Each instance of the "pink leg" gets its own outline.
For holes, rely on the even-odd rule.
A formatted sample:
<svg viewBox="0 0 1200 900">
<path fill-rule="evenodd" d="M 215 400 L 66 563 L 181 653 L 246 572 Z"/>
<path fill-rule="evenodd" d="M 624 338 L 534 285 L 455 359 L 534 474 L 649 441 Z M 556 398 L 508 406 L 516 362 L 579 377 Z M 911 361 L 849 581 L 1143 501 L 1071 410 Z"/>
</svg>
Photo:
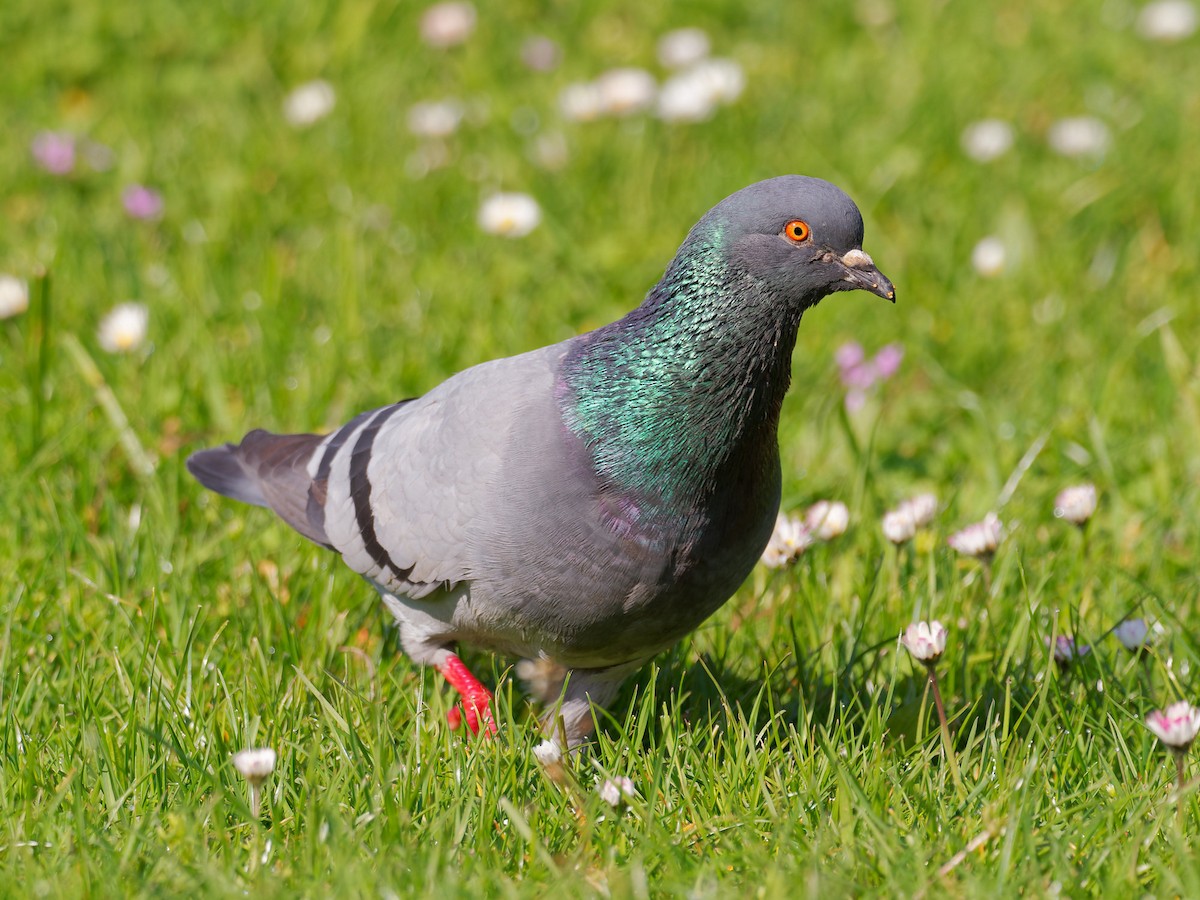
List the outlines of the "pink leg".
<svg viewBox="0 0 1200 900">
<path fill-rule="evenodd" d="M 470 672 L 460 658 L 451 653 L 439 667 L 441 673 L 463 698 L 466 724 L 473 734 L 478 734 L 482 725 L 484 735 L 490 737 L 497 733 L 497 727 L 493 718 L 490 707 L 492 696 L 485 686 Z M 456 726 L 457 716 L 448 716 L 452 728 Z"/>
</svg>

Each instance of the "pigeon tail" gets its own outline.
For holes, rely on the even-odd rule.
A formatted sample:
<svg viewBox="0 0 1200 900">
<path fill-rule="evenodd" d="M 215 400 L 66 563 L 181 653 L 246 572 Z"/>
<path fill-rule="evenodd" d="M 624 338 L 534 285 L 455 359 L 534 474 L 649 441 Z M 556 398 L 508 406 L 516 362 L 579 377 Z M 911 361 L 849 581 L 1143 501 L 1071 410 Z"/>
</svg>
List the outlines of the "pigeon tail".
<svg viewBox="0 0 1200 900">
<path fill-rule="evenodd" d="M 256 430 L 247 434 L 239 445 L 227 444 L 195 453 L 187 459 L 187 468 L 202 485 L 218 493 L 251 504 L 270 508 L 302 535 L 322 545 L 330 546 L 320 515 L 315 518 L 309 513 L 313 508 L 310 495 L 313 481 L 308 468 L 314 453 L 325 439 L 325 435 L 309 434 L 278 435 L 262 430 Z"/>
</svg>

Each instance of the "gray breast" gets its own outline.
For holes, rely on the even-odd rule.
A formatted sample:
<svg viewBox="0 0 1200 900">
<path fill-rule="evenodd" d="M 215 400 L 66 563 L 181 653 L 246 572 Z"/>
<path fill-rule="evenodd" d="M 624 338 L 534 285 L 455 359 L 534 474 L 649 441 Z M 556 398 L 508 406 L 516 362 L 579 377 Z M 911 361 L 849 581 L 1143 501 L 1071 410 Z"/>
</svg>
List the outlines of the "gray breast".
<svg viewBox="0 0 1200 900">
<path fill-rule="evenodd" d="M 511 436 L 504 451 L 506 487 L 474 532 L 488 538 L 472 548 L 471 618 L 482 631 L 510 635 L 512 652 L 528 652 L 528 642 L 569 666 L 595 668 L 647 657 L 682 638 L 724 603 L 749 573 L 769 538 L 779 501 L 779 466 L 773 440 L 764 447 L 767 457 L 732 475 L 716 496 L 670 517 L 645 517 L 635 499 L 605 490 L 591 470 L 586 451 L 564 428 L 549 396 L 539 393 L 531 402 L 547 405 L 521 416 L 529 428 Z"/>
</svg>

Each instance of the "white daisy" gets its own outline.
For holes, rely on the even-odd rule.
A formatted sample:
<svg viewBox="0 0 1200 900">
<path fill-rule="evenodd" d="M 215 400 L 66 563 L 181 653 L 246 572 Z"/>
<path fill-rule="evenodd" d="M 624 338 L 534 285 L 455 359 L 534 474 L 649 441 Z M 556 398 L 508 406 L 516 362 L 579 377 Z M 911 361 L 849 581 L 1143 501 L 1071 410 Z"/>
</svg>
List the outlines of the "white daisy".
<svg viewBox="0 0 1200 900">
<path fill-rule="evenodd" d="M 937 513 L 938 506 L 937 496 L 931 493 L 923 493 L 914 496 L 901 504 L 911 515 L 918 528 L 925 527 L 932 522 Z"/>
<path fill-rule="evenodd" d="M 458 0 L 451 0 L 451 2 L 442 2 L 428 8 L 422 16 L 419 27 L 421 38 L 427 45 L 438 48 L 446 48 L 461 44 L 467 40 L 473 31 L 476 23 L 476 11 L 471 3 Z"/>
<path fill-rule="evenodd" d="M 597 789 L 602 800 L 613 807 L 618 807 L 637 795 L 632 779 L 622 776 L 620 777 L 606 779 Z"/>
<path fill-rule="evenodd" d="M 654 104 L 657 94 L 657 84 L 653 76 L 644 69 L 629 67 L 612 69 L 604 73 L 596 80 L 595 85 L 599 92 L 600 110 L 608 115 L 619 116 L 627 116 L 644 111 Z"/>
<path fill-rule="evenodd" d="M 1187 0 L 1157 0 L 1144 6 L 1138 14 L 1136 26 L 1139 34 L 1146 39 L 1165 43 L 1177 42 L 1191 36 L 1197 30 L 1198 18 L 1196 7 Z"/>
<path fill-rule="evenodd" d="M 336 103 L 336 94 L 332 85 L 327 81 L 318 79 L 302 84 L 291 91 L 284 100 L 283 109 L 285 119 L 294 127 L 306 127 L 330 114 Z"/>
<path fill-rule="evenodd" d="M 603 111 L 600 91 L 597 85 L 591 82 L 578 82 L 569 84 L 563 88 L 558 97 L 558 108 L 565 118 L 574 121 L 591 121 L 599 118 Z"/>
<path fill-rule="evenodd" d="M 902 507 L 886 512 L 883 517 L 881 524 L 882 532 L 887 540 L 898 546 L 907 542 L 915 536 L 917 528 L 916 523 L 909 509 Z"/>
<path fill-rule="evenodd" d="M 671 77 L 663 84 L 657 100 L 656 113 L 659 118 L 669 122 L 698 122 L 707 120 L 712 116 L 717 107 L 716 99 L 705 78 L 697 78 L 692 72 L 684 72 Z"/>
<path fill-rule="evenodd" d="M 1065 157 L 1076 158 L 1102 155 L 1107 149 L 1110 143 L 1110 133 L 1108 128 L 1102 121 L 1090 116 L 1081 116 L 1061 119 L 1052 124 L 1047 135 L 1048 142 L 1052 150 Z"/>
<path fill-rule="evenodd" d="M 273 771 L 276 761 L 276 751 L 270 748 L 250 748 L 238 752 L 233 755 L 231 760 L 235 768 L 250 784 L 255 786 L 260 785 Z"/>
<path fill-rule="evenodd" d="M 1000 274 L 1005 268 L 1007 260 L 1007 253 L 1005 245 L 1000 238 L 993 236 L 987 236 L 980 240 L 972 250 L 971 259 L 972 265 L 981 276 L 990 278 Z"/>
<path fill-rule="evenodd" d="M 814 538 L 802 520 L 780 512 L 777 516 L 776 526 L 768 544 L 761 557 L 763 563 L 769 568 L 782 568 L 795 560 L 814 542 Z"/>
<path fill-rule="evenodd" d="M 20 314 L 27 310 L 29 303 L 28 287 L 25 281 L 9 274 L 0 273 L 0 319 L 10 318 Z"/>
<path fill-rule="evenodd" d="M 657 53 L 659 61 L 664 67 L 674 69 L 683 68 L 694 64 L 707 57 L 710 51 L 710 40 L 706 32 L 696 27 L 685 27 L 668 32 L 659 39 L 657 46 Z"/>
<path fill-rule="evenodd" d="M 1014 131 L 1011 123 L 998 119 L 984 119 L 968 125 L 961 134 L 961 144 L 968 157 L 978 162 L 988 162 L 1002 156 L 1012 147 L 1014 140 Z"/>
<path fill-rule="evenodd" d="M 101 348 L 110 353 L 128 352 L 135 349 L 143 343 L 147 335 L 149 312 L 148 307 L 143 304 L 132 302 L 117 304 L 101 321 L 98 331 L 98 338 Z"/>
<path fill-rule="evenodd" d="M 429 138 L 445 138 L 456 131 L 463 117 L 463 108 L 456 102 L 447 100 L 445 101 L 425 101 L 414 104 L 409 110 L 407 119 L 409 131 L 418 137 Z"/>
<path fill-rule="evenodd" d="M 849 523 L 849 512 L 846 504 L 839 501 L 822 500 L 812 505 L 807 511 L 805 517 L 805 525 L 808 531 L 816 538 L 823 541 L 829 541 L 845 533 Z"/>
<path fill-rule="evenodd" d="M 527 235 L 538 226 L 541 220 L 541 211 L 537 202 L 531 195 L 520 193 L 497 193 L 487 198 L 481 206 L 478 215 L 478 224 L 487 233 L 510 238 L 519 238 Z"/>
</svg>

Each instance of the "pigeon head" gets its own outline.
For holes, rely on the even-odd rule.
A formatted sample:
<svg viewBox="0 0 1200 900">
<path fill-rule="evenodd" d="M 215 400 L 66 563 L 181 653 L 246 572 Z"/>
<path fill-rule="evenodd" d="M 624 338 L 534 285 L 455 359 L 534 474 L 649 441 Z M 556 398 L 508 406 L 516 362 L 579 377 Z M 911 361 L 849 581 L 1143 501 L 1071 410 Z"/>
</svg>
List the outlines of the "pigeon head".
<svg viewBox="0 0 1200 900">
<path fill-rule="evenodd" d="M 862 289 L 894 302 L 895 288 L 862 249 L 863 223 L 859 210 L 849 196 L 829 182 L 807 176 L 787 175 L 755 183 L 729 196 L 706 214 L 691 231 L 680 255 L 687 259 L 690 244 L 720 253 L 729 267 L 745 274 L 771 294 L 804 308 L 832 292 Z"/>
<path fill-rule="evenodd" d="M 693 227 L 665 272 L 640 305 L 623 318 L 577 339 L 561 364 L 558 399 L 566 426 L 589 449 L 592 467 L 606 482 L 636 493 L 642 506 L 669 515 L 676 506 L 727 488 L 721 472 L 777 467 L 776 427 L 791 378 L 791 357 L 803 312 L 832 292 L 862 289 L 894 301 L 895 289 L 862 249 L 863 220 L 853 201 L 837 187 L 820 179 L 791 175 L 758 182 L 722 200 Z"/>
</svg>

